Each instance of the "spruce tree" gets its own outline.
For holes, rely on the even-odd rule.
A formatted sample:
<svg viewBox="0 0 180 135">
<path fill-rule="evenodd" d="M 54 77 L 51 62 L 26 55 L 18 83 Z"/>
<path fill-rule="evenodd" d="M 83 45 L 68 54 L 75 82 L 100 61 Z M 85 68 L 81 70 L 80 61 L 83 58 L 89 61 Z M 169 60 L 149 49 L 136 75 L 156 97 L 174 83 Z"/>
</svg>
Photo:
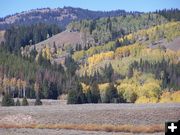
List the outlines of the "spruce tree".
<svg viewBox="0 0 180 135">
<path fill-rule="evenodd" d="M 105 93 L 105 97 L 104 102 L 107 103 L 118 103 L 119 101 L 119 99 L 118 94 L 116 89 L 113 85 L 112 83 L 109 88 L 110 89 L 107 89 Z"/>
<path fill-rule="evenodd" d="M 92 103 L 92 95 L 90 90 L 88 90 L 86 94 L 87 103 Z"/>
<path fill-rule="evenodd" d="M 35 105 L 42 105 L 42 100 L 41 102 L 40 98 L 36 98 Z"/>
<path fill-rule="evenodd" d="M 29 104 L 26 97 L 24 97 L 22 101 L 22 106 L 28 106 Z"/>
<path fill-rule="evenodd" d="M 12 95 L 6 94 L 3 96 L 2 102 L 2 106 L 14 106 L 15 105 L 14 100 L 11 96 Z"/>
<path fill-rule="evenodd" d="M 91 92 L 91 96 L 92 98 L 91 99 L 92 103 L 96 103 L 101 102 L 99 89 L 98 85 L 95 81 L 91 84 L 90 88 Z"/>
<path fill-rule="evenodd" d="M 21 106 L 19 99 L 18 98 L 15 105 L 17 106 Z"/>
<path fill-rule="evenodd" d="M 70 90 L 68 93 L 68 99 L 67 103 L 70 104 L 77 104 L 77 98 L 78 100 L 77 92 L 74 90 Z"/>
<path fill-rule="evenodd" d="M 68 94 L 68 104 L 82 104 L 87 102 L 86 98 L 82 90 L 82 87 L 80 83 L 79 82 L 75 84 L 75 88 L 70 90 Z"/>
<path fill-rule="evenodd" d="M 42 100 L 41 102 L 40 98 L 39 94 L 40 96 L 39 92 L 36 92 L 36 99 L 34 105 L 42 105 Z"/>
</svg>

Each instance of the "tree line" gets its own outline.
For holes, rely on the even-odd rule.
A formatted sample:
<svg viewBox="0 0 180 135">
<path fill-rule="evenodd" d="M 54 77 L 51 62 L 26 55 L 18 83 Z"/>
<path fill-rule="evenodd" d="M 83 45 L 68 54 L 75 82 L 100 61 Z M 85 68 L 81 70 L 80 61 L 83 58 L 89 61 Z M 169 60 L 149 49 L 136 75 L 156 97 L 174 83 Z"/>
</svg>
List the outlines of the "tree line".
<svg viewBox="0 0 180 135">
<path fill-rule="evenodd" d="M 75 21 L 71 23 L 67 26 L 67 29 L 71 31 L 79 31 L 83 32 L 86 37 L 88 37 L 88 35 L 91 35 L 96 43 L 99 44 L 103 44 L 109 41 L 115 40 L 118 37 L 122 37 L 130 33 L 136 32 L 137 30 L 144 29 L 148 28 L 155 25 L 159 25 L 167 22 L 167 19 L 158 14 L 148 13 L 150 14 L 142 14 L 128 15 L 116 17 L 110 17 L 102 18 L 91 20 L 87 20 Z"/>
<path fill-rule="evenodd" d="M 133 70 L 135 70 L 135 69 L 144 73 L 153 73 L 157 79 L 162 80 L 162 89 L 170 88 L 174 88 L 174 90 L 176 90 L 180 89 L 180 62 L 176 63 L 173 63 L 169 60 L 162 59 L 161 61 L 157 62 L 152 62 L 145 60 L 144 62 L 141 58 L 140 62 L 135 61 L 132 65 L 130 65 L 129 71 L 130 75 L 128 76 L 132 76 Z"/>
<path fill-rule="evenodd" d="M 29 26 L 23 26 L 15 25 L 17 26 L 12 26 L 6 30 L 5 35 L 5 41 L 4 46 L 6 49 L 7 50 L 11 52 L 19 52 L 21 47 L 25 47 L 27 45 L 32 45 L 42 41 L 62 31 L 61 30 L 57 25 L 41 23 L 37 23 Z"/>
</svg>

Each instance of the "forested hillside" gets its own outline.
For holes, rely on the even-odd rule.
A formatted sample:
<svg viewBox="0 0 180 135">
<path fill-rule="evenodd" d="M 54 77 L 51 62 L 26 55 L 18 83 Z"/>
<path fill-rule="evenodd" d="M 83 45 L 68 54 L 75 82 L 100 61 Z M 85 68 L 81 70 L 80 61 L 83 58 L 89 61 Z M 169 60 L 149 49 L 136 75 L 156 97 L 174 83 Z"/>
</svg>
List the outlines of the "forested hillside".
<svg viewBox="0 0 180 135">
<path fill-rule="evenodd" d="M 180 35 L 180 27 L 179 16 L 180 14 L 178 9 L 157 11 L 153 13 L 138 13 L 136 12 L 128 13 L 121 11 L 121 14 L 116 12 L 103 12 L 102 14 L 98 12 L 93 13 L 100 17 L 84 18 L 86 20 L 74 21 L 69 24 L 64 32 L 56 25 L 41 23 L 25 26 L 13 26 L 7 29 L 4 37 L 5 41 L 1 43 L 0 58 L 0 90 L 1 94 L 8 94 L 14 97 L 41 98 L 56 99 L 63 94 L 68 94 L 68 104 L 93 103 L 147 103 L 170 102 L 180 102 L 180 50 L 171 50 L 170 45 L 179 46 L 179 43 L 174 44 L 174 41 L 179 41 Z M 67 12 L 74 9 L 68 8 Z M 109 13 L 109 17 L 105 16 Z"/>
<path fill-rule="evenodd" d="M 167 22 L 167 20 L 163 17 L 157 14 L 153 14 L 149 13 L 150 14 L 134 15 L 129 15 L 118 17 L 114 17 L 102 18 L 94 20 L 85 20 L 78 22 L 74 22 L 70 23 L 67 27 L 68 30 L 73 31 L 82 31 L 87 33 L 85 34 L 91 34 L 94 39 L 96 43 L 102 44 L 108 42 L 109 40 L 113 40 L 117 38 L 117 37 L 121 37 L 130 33 L 136 32 L 137 30 L 141 29 L 145 29 L 150 27 L 154 25 L 157 25 L 162 24 Z"/>
<path fill-rule="evenodd" d="M 127 12 L 124 10 L 118 10 L 105 12 L 101 11 L 93 11 L 86 9 L 77 8 L 69 7 L 65 7 L 63 8 L 57 8 L 53 9 L 49 8 L 35 9 L 29 11 L 25 11 L 20 13 L 12 14 L 14 15 L 9 15 L 3 18 L 0 18 L 0 29 L 6 29 L 13 25 L 30 25 L 38 23 L 42 23 L 55 24 L 59 26 L 60 26 L 61 29 L 65 29 L 66 25 L 68 25 L 71 21 L 76 20 L 91 19 L 95 19 L 103 17 L 114 16 L 120 16 L 132 14 L 130 15 L 142 14 L 139 12 Z"/>
<path fill-rule="evenodd" d="M 38 95 L 42 98 L 44 98 L 57 99 L 58 95 L 62 93 L 62 90 L 65 85 L 66 76 L 63 67 L 60 65 L 51 65 L 49 61 L 40 56 L 37 62 L 31 61 L 15 55 L 5 51 L 1 50 L 0 53 L 0 84 L 1 92 L 11 94 L 15 97 L 21 97 L 25 96 L 29 98 L 34 98 Z"/>
<path fill-rule="evenodd" d="M 19 27 L 17 26 L 13 26 L 6 30 L 5 35 L 4 37 L 6 42 L 5 43 L 4 45 L 7 50 L 13 52 L 11 51 L 17 52 L 19 51 L 21 47 L 23 47 L 27 45 L 31 45 L 42 41 L 62 31 L 60 29 L 57 25 L 50 25 L 42 23 L 38 23 L 38 24 L 27 26 L 23 26 Z"/>
</svg>

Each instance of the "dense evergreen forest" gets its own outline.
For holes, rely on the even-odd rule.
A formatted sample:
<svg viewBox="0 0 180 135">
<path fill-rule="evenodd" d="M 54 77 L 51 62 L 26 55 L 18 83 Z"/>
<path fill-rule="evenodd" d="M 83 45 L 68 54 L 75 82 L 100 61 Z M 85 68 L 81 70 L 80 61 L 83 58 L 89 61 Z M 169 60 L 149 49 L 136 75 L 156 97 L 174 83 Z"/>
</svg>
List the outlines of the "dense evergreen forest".
<svg viewBox="0 0 180 135">
<path fill-rule="evenodd" d="M 36 24 L 28 26 L 18 26 L 18 25 L 10 27 L 10 28 L 6 30 L 5 37 L 5 47 L 6 47 L 8 51 L 18 52 L 20 49 L 20 47 L 23 47 L 27 45 L 31 45 L 42 41 L 62 31 L 60 29 L 57 25 L 50 25 L 42 23 L 37 23 L 39 24 Z"/>
<path fill-rule="evenodd" d="M 178 9 L 163 9 L 165 10 L 161 10 L 154 12 L 161 15 L 168 19 L 169 21 L 173 20 L 178 21 L 180 21 L 180 10 Z"/>
<path fill-rule="evenodd" d="M 105 17 L 71 22 L 67 27 L 67 31 L 74 32 L 82 32 L 87 37 L 92 37 L 96 43 L 92 44 L 86 42 L 85 47 L 79 43 L 74 49 L 70 48 L 58 48 L 55 44 L 51 49 L 48 45 L 40 50 L 36 50 L 36 44 L 53 36 L 61 31 L 60 26 L 42 23 L 39 23 L 27 26 L 13 26 L 7 29 L 4 37 L 6 42 L 2 42 L 0 48 L 0 91 L 2 95 L 10 95 L 14 98 L 16 97 L 21 98 L 25 97 L 30 98 L 58 99 L 63 94 L 67 94 L 67 99 L 69 104 L 96 103 L 146 103 L 169 102 L 179 102 L 180 78 L 180 50 L 172 51 L 164 45 L 168 44 L 180 37 L 180 24 L 179 19 L 180 13 L 178 9 L 172 9 L 170 10 L 163 10 L 152 13 L 136 14 L 126 14 L 116 17 Z M 64 62 L 59 63 L 54 61 L 54 59 L 65 57 Z M 28 54 L 22 56 L 22 51 Z M 31 48 L 28 51 L 27 47 Z"/>
</svg>

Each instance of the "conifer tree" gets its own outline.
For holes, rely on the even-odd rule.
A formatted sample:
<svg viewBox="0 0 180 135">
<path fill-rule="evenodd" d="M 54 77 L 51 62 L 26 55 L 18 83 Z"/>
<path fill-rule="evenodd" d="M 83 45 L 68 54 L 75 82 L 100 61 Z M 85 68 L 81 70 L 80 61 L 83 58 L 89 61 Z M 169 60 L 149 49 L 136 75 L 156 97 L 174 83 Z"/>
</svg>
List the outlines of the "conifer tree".
<svg viewBox="0 0 180 135">
<path fill-rule="evenodd" d="M 91 95 L 92 98 L 91 99 L 92 103 L 96 103 L 101 102 L 100 96 L 100 92 L 98 86 L 98 85 L 95 81 L 93 82 L 92 83 L 90 88 L 91 92 L 92 97 Z"/>
<path fill-rule="evenodd" d="M 11 96 L 12 95 L 6 94 L 3 96 L 2 102 L 2 106 L 14 106 L 15 105 L 14 100 Z"/>
<path fill-rule="evenodd" d="M 29 104 L 26 97 L 24 97 L 22 101 L 22 106 L 28 106 Z"/>
<path fill-rule="evenodd" d="M 19 100 L 20 99 L 17 99 L 16 104 L 16 106 L 21 106 L 21 104 Z"/>
</svg>

